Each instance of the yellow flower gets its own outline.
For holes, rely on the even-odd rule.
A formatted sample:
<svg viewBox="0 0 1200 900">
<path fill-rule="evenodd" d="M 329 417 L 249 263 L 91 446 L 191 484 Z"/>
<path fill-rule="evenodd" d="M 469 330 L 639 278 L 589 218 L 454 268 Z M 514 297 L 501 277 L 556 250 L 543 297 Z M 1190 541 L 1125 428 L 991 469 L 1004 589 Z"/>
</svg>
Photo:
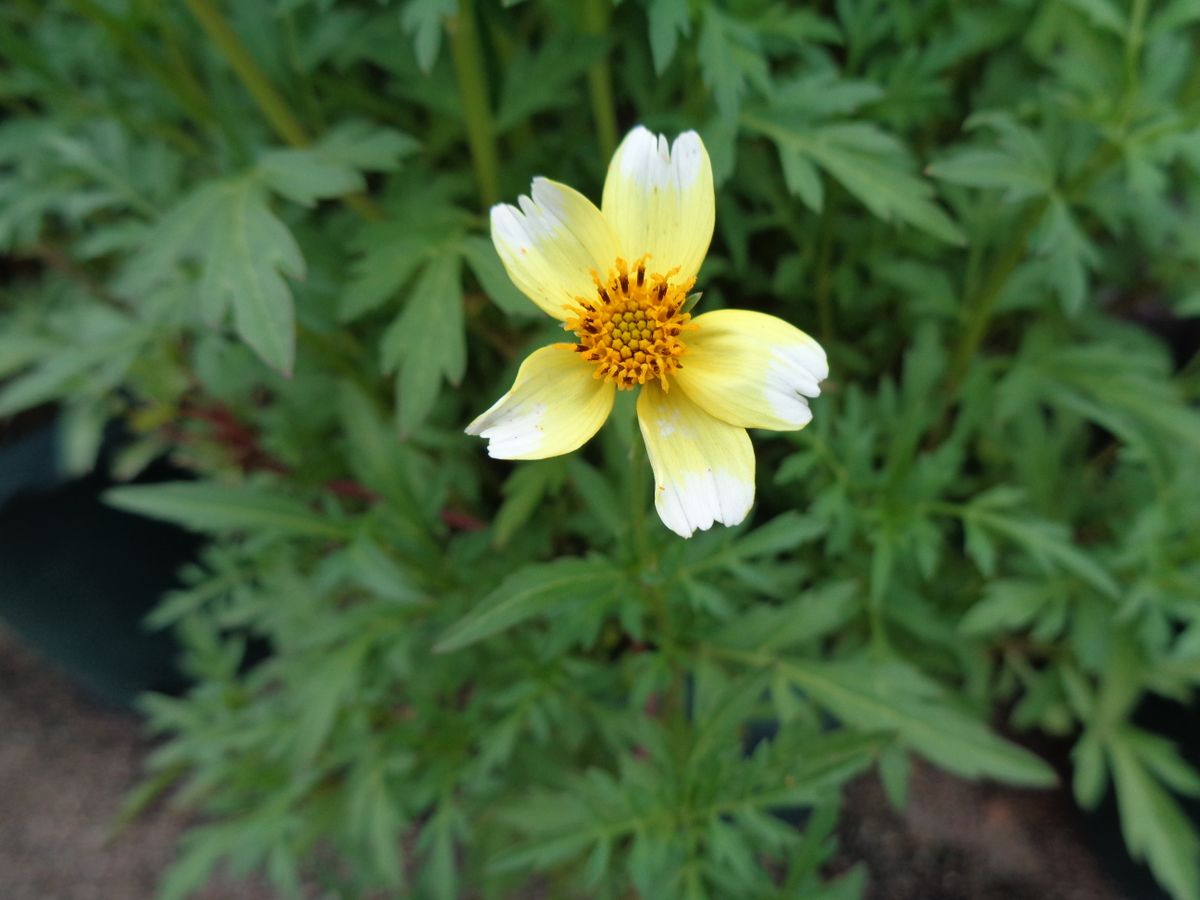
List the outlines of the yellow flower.
<svg viewBox="0 0 1200 900">
<path fill-rule="evenodd" d="M 616 390 L 640 388 L 636 411 L 655 479 L 655 506 L 665 525 L 685 538 L 718 522 L 731 526 L 742 521 L 753 504 L 755 456 L 746 429 L 796 430 L 811 421 L 809 402 L 828 373 L 825 351 L 810 336 L 777 317 L 744 310 L 716 310 L 693 318 L 683 308 L 712 239 L 715 201 L 711 164 L 700 137 L 689 130 L 671 144 L 639 125 L 626 136 L 609 165 L 600 209 L 571 187 L 543 178 L 534 178 L 530 197 L 521 196 L 518 207 L 500 203 L 491 210 L 491 232 L 497 251 L 514 284 L 577 339 L 536 350 L 522 364 L 511 390 L 468 426 L 467 433 L 487 438 L 490 456 L 505 459 L 542 459 L 574 451 L 596 433 L 611 411 Z"/>
</svg>

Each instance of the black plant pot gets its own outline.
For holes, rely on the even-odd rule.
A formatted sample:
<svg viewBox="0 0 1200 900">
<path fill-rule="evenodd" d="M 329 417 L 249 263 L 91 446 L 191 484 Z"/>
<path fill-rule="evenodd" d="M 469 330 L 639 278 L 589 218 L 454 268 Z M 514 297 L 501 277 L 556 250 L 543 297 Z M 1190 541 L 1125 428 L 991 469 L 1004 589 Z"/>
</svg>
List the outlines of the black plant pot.
<svg viewBox="0 0 1200 900">
<path fill-rule="evenodd" d="M 98 497 L 110 483 L 98 475 L 66 480 L 58 472 L 58 430 L 52 422 L 25 431 L 22 436 L 0 441 L 0 619 L 32 648 L 72 676 L 88 690 L 112 702 L 128 706 L 142 690 L 178 691 L 184 684 L 175 664 L 177 647 L 170 634 L 147 631 L 142 620 L 163 593 L 176 585 L 176 571 L 198 551 L 198 539 L 180 529 L 110 509 Z M 149 481 L 172 477 L 163 466 L 146 474 Z"/>
</svg>

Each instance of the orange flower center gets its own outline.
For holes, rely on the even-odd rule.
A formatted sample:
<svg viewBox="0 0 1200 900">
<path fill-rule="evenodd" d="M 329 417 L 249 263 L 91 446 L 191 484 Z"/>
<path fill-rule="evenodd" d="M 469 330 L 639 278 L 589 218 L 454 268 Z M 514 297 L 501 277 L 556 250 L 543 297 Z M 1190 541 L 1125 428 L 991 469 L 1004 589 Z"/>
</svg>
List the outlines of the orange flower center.
<svg viewBox="0 0 1200 900">
<path fill-rule="evenodd" d="M 683 308 L 694 278 L 678 284 L 669 283 L 678 268 L 662 273 L 647 273 L 645 263 L 648 256 L 642 256 L 631 269 L 624 259 L 618 257 L 605 282 L 594 270 L 591 275 L 598 291 L 594 298 L 578 298 L 564 327 L 578 335 L 577 352 L 597 366 L 593 377 L 615 382 L 618 389 L 627 390 L 652 380 L 658 380 L 665 391 L 669 389 L 667 375 L 681 367 L 679 358 L 687 351 L 680 334 L 697 328 Z"/>
</svg>

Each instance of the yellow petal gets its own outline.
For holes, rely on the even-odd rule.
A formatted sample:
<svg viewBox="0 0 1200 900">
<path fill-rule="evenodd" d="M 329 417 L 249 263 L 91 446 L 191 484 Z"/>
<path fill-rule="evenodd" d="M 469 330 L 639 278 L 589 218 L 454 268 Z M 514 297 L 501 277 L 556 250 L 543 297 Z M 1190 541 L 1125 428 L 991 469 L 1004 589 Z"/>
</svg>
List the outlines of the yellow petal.
<svg viewBox="0 0 1200 900">
<path fill-rule="evenodd" d="M 491 232 L 498 254 L 514 284 L 545 312 L 560 321 L 568 316 L 565 306 L 577 297 L 593 298 L 597 292 L 590 271 L 606 274 L 619 254 L 618 246 L 610 226 L 592 202 L 571 187 L 543 178 L 534 178 L 530 197 L 519 197 L 519 208 L 508 204 L 498 204 L 491 209 Z"/>
<path fill-rule="evenodd" d="M 736 426 L 777 430 L 797 430 L 812 420 L 807 398 L 819 396 L 819 383 L 829 375 L 825 353 L 818 343 L 802 331 L 777 317 L 745 310 L 717 310 L 695 318 L 696 331 L 688 334 L 681 368 L 674 373 L 674 382 L 696 403 L 717 418 Z"/>
<path fill-rule="evenodd" d="M 512 388 L 489 409 L 466 428 L 466 433 L 487 438 L 489 456 L 502 459 L 542 459 L 571 452 L 591 438 L 604 422 L 612 409 L 615 391 L 613 384 L 593 378 L 595 367 L 573 350 L 574 345 L 559 343 L 534 351 L 522 363 Z"/>
<path fill-rule="evenodd" d="M 603 191 L 602 211 L 617 236 L 624 258 L 631 261 L 650 253 L 649 270 L 662 273 L 676 266 L 680 267 L 679 280 L 687 280 L 698 272 L 709 247 L 714 227 L 715 201 L 711 163 L 700 137 L 692 130 L 679 135 L 669 149 L 666 138 L 638 126 L 625 137 L 610 163 Z"/>
<path fill-rule="evenodd" d="M 714 418 L 694 403 L 680 390 L 665 392 L 657 383 L 651 382 L 642 388 L 637 405 L 639 423 L 655 478 L 655 506 L 664 524 L 682 537 L 690 537 L 696 529 L 707 530 L 715 521 L 732 526 L 742 521 L 753 504 L 755 460 L 751 443 L 745 430 Z"/>
</svg>

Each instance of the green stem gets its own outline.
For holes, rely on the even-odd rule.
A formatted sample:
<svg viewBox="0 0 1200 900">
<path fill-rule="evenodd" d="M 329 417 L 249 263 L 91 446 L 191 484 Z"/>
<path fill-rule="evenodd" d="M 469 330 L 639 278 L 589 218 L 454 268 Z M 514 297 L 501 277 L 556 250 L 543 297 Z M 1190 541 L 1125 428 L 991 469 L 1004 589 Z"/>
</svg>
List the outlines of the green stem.
<svg viewBox="0 0 1200 900">
<path fill-rule="evenodd" d="M 310 139 L 303 126 L 224 17 L 208 0 L 186 0 L 187 6 L 233 69 L 271 127 L 284 142 L 296 148 L 309 146 Z M 344 203 L 365 218 L 377 220 L 383 218 L 381 211 L 369 198 L 361 194 L 352 194 L 341 198 Z"/>
<path fill-rule="evenodd" d="M 617 147 L 617 120 L 611 71 L 607 53 L 590 67 L 587 74 L 593 118 L 604 159 L 610 159 Z M 603 37 L 608 29 L 611 6 L 610 0 L 585 0 L 583 12 L 586 32 Z"/>
<path fill-rule="evenodd" d="M 630 444 L 630 512 L 637 572 L 642 578 L 642 593 L 654 617 L 658 646 L 670 670 L 670 682 L 663 700 L 662 718 L 671 736 L 671 745 L 678 759 L 682 760 L 686 752 L 685 740 L 686 719 L 685 698 L 686 672 L 680 656 L 675 624 L 671 611 L 669 599 L 659 583 L 650 583 L 644 576 L 657 570 L 658 562 L 648 538 L 646 527 L 646 455 L 635 439 Z"/>
<path fill-rule="evenodd" d="M 448 22 L 452 54 L 466 126 L 468 145 L 483 207 L 489 207 L 499 201 L 498 180 L 498 162 L 493 124 L 487 92 L 487 80 L 484 70 L 473 0 L 459 0 L 457 16 Z"/>
<path fill-rule="evenodd" d="M 1031 204 L 1020 217 L 1011 237 L 987 273 L 978 290 L 967 303 L 968 319 L 952 360 L 947 378 L 947 389 L 944 395 L 949 399 L 957 390 L 986 334 L 996 302 L 1014 271 L 1025 258 L 1028 241 L 1050 205 L 1052 197 L 1047 196 Z M 1066 185 L 1060 195 L 1068 203 L 1093 184 L 1119 156 L 1119 149 L 1109 143 L 1098 149 L 1077 176 Z"/>
<path fill-rule="evenodd" d="M 952 395 L 958 388 L 987 331 L 995 303 L 1013 272 L 1025 257 L 1027 243 L 1049 205 L 1049 199 L 1042 199 L 1028 207 L 1020 218 L 1009 241 L 987 274 L 979 289 L 968 303 L 968 319 L 950 366 L 946 396 Z"/>
<path fill-rule="evenodd" d="M 187 6 L 230 65 L 274 130 L 287 143 L 295 147 L 307 146 L 310 140 L 303 127 L 293 114 L 285 101 L 259 67 L 248 50 L 224 17 L 208 0 L 186 0 Z"/>
</svg>

